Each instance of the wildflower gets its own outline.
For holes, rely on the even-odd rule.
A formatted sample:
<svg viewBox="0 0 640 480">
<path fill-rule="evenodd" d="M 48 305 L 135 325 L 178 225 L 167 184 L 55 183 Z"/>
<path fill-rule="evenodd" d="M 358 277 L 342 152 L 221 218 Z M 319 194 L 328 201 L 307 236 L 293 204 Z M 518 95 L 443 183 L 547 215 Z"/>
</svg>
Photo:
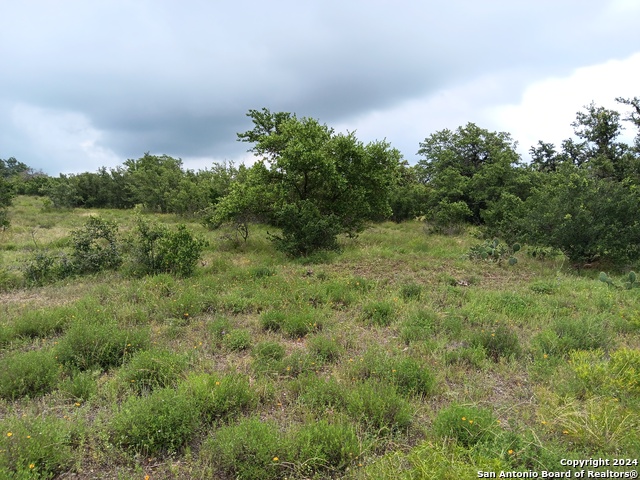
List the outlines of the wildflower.
<svg viewBox="0 0 640 480">
<path fill-rule="evenodd" d="M 473 420 L 469 420 L 469 423 L 472 424 L 473 424 L 474 421 Z"/>
<path fill-rule="evenodd" d="M 462 417 L 462 421 L 466 421 L 466 417 Z"/>
<path fill-rule="evenodd" d="M 217 380 L 215 383 L 216 386 L 219 386 L 220 384 L 219 380 L 218 382 Z"/>
<path fill-rule="evenodd" d="M 7 432 L 7 437 L 10 437 L 14 434 L 12 432 Z"/>
<path fill-rule="evenodd" d="M 280 461 L 279 460 L 279 459 L 276 455 L 274 458 L 273 456 L 273 461 L 276 462 Z"/>
<path fill-rule="evenodd" d="M 144 480 L 149 480 L 150 478 L 150 476 L 149 475 L 145 475 Z"/>
<path fill-rule="evenodd" d="M 77 402 L 76 401 L 74 405 L 77 407 L 81 406 L 81 403 Z"/>
<path fill-rule="evenodd" d="M 511 455 L 513 455 L 514 452 L 511 448 L 509 451 L 508 449 L 508 454 Z"/>
<path fill-rule="evenodd" d="M 563 430 L 563 434 L 565 434 L 565 435 L 569 433 L 567 430 Z"/>
<path fill-rule="evenodd" d="M 29 439 L 32 437 L 29 435 L 28 434 L 26 438 Z"/>
<path fill-rule="evenodd" d="M 544 354 L 543 357 L 543 358 L 547 359 L 545 358 L 548 358 L 548 355 L 546 354 Z"/>
<path fill-rule="evenodd" d="M 35 464 L 34 463 L 30 463 L 32 464 L 29 464 L 29 469 L 31 469 L 35 468 Z"/>
<path fill-rule="evenodd" d="M 541 424 L 546 425 L 547 422 L 543 420 L 542 419 Z"/>
</svg>

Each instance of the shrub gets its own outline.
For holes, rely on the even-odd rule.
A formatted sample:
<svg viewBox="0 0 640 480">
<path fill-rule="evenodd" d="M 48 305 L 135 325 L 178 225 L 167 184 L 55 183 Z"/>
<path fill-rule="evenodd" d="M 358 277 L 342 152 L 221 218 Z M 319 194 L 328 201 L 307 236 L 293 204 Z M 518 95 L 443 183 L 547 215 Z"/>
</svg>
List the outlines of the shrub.
<svg viewBox="0 0 640 480">
<path fill-rule="evenodd" d="M 297 394 L 299 402 L 314 409 L 323 410 L 329 408 L 341 408 L 345 406 L 346 398 L 346 392 L 344 386 L 340 385 L 333 376 L 327 379 L 320 378 L 314 374 L 305 374 L 299 376 L 295 381 L 290 384 L 290 388 L 295 395 Z"/>
<path fill-rule="evenodd" d="M 286 314 L 283 312 L 275 310 L 271 310 L 261 314 L 260 319 L 261 326 L 265 330 L 276 332 L 280 330 L 286 318 Z"/>
<path fill-rule="evenodd" d="M 338 360 L 342 353 L 342 348 L 335 340 L 322 335 L 316 335 L 310 338 L 309 338 L 307 343 L 310 351 L 317 359 L 323 362 L 334 362 Z"/>
<path fill-rule="evenodd" d="M 243 419 L 235 425 L 221 427 L 210 437 L 205 441 L 201 451 L 201 456 L 212 464 L 216 470 L 227 475 L 231 478 L 237 478 L 245 480 L 266 480 L 283 478 L 285 472 L 283 464 L 289 460 L 285 444 L 276 424 L 272 422 L 264 422 L 257 417 Z"/>
<path fill-rule="evenodd" d="M 59 310 L 42 310 L 28 311 L 24 313 L 13 322 L 13 328 L 16 335 L 25 337 L 36 338 L 42 338 L 53 334 L 57 334 L 63 331 L 69 320 L 69 315 L 67 310 Z"/>
<path fill-rule="evenodd" d="M 292 432 L 292 446 L 291 455 L 296 464 L 296 469 L 298 476 L 306 478 L 322 472 L 334 474 L 345 471 L 351 464 L 355 462 L 361 453 L 360 443 L 353 426 L 346 423 L 331 424 L 325 420 L 321 420 L 300 427 Z"/>
<path fill-rule="evenodd" d="M 422 286 L 418 284 L 414 283 L 408 283 L 401 286 L 400 291 L 400 296 L 406 301 L 419 300 L 422 294 Z"/>
<path fill-rule="evenodd" d="M 253 353 L 256 359 L 263 360 L 273 360 L 278 361 L 283 359 L 285 354 L 285 350 L 283 346 L 277 342 L 265 341 L 257 344 L 253 349 Z"/>
<path fill-rule="evenodd" d="M 0 477 L 6 479 L 47 478 L 53 478 L 63 474 L 72 465 L 73 459 L 72 444 L 77 442 L 78 433 L 73 423 L 53 417 L 45 416 L 4 417 L 0 441 Z"/>
<path fill-rule="evenodd" d="M 562 317 L 555 320 L 550 330 L 546 330 L 537 335 L 534 339 L 534 344 L 543 351 L 547 353 L 565 355 L 574 350 L 592 350 L 601 349 L 606 351 L 612 341 L 608 330 L 600 318 L 594 317 L 587 317 L 579 319 L 569 318 Z"/>
<path fill-rule="evenodd" d="M 163 226 L 155 224 L 151 225 L 139 218 L 137 229 L 133 241 L 134 261 L 141 274 L 169 273 L 185 277 L 192 274 L 204 248 L 207 244 L 206 240 L 194 237 L 185 225 L 178 225 L 177 229 L 173 231 Z"/>
<path fill-rule="evenodd" d="M 74 371 L 69 378 L 67 378 L 59 385 L 59 391 L 65 394 L 73 400 L 86 401 L 93 397 L 97 391 L 97 385 L 96 378 L 99 372 L 79 371 Z"/>
<path fill-rule="evenodd" d="M 322 329 L 322 321 L 315 312 L 297 311 L 285 316 L 284 320 L 282 324 L 282 329 L 289 338 L 301 338 L 307 335 L 308 333 Z"/>
<path fill-rule="evenodd" d="M 337 236 L 343 229 L 340 224 L 339 218 L 333 214 L 323 215 L 315 204 L 309 200 L 303 200 L 296 204 L 285 204 L 277 214 L 277 226 L 281 228 L 281 235 L 270 235 L 271 240 L 274 244 L 276 249 L 290 256 L 306 256 L 320 250 L 338 250 Z"/>
<path fill-rule="evenodd" d="M 129 397 L 114 415 L 110 425 L 113 443 L 123 448 L 146 455 L 152 455 L 164 452 L 177 452 L 188 441 L 193 437 L 199 422 L 199 410 L 193 406 L 193 399 L 170 388 L 165 388 L 155 391 L 144 397 Z"/>
<path fill-rule="evenodd" d="M 13 399 L 25 396 L 38 396 L 50 392 L 55 386 L 59 377 L 59 368 L 52 352 L 43 350 L 34 350 L 26 352 L 19 352 L 8 355 L 2 359 L 3 366 L 0 370 L 0 397 L 9 399 Z"/>
<path fill-rule="evenodd" d="M 209 423 L 219 420 L 226 420 L 237 414 L 248 411 L 257 405 L 257 394 L 251 388 L 247 377 L 237 374 L 231 374 L 220 378 L 207 375 L 193 375 L 180 385 L 179 392 L 184 396 L 191 399 L 199 413 L 200 417 Z"/>
<path fill-rule="evenodd" d="M 181 375 L 188 366 L 188 358 L 184 355 L 180 355 L 164 350 L 152 350 L 148 351 L 140 351 L 134 354 L 126 365 L 122 367 L 118 375 L 120 381 L 126 388 L 131 388 L 139 394 L 161 388 L 175 386 Z"/>
<path fill-rule="evenodd" d="M 394 386 L 387 383 L 369 379 L 353 388 L 347 393 L 346 408 L 349 414 L 355 419 L 362 422 L 366 426 L 375 431 L 390 431 L 407 428 L 412 422 L 412 410 L 410 406 L 403 398 L 399 396 Z"/>
<path fill-rule="evenodd" d="M 506 358 L 519 356 L 521 352 L 521 348 L 517 334 L 507 327 L 500 324 L 497 328 L 493 329 L 484 330 L 480 332 L 476 332 L 471 338 L 471 345 L 474 347 L 480 346 L 485 349 L 486 354 L 496 362 L 502 357 Z"/>
<path fill-rule="evenodd" d="M 437 317 L 435 313 L 427 310 L 419 310 L 409 315 L 402 323 L 399 334 L 400 339 L 407 345 L 413 342 L 426 340 L 432 337 L 433 333 L 433 327 L 437 320 Z"/>
<path fill-rule="evenodd" d="M 147 348 L 149 343 L 149 331 L 142 329 L 123 329 L 114 323 L 97 324 L 77 322 L 73 324 L 59 342 L 56 351 L 59 360 L 62 364 L 82 370 L 89 370 L 95 368 L 106 370 L 111 367 L 121 365 L 137 351 Z"/>
<path fill-rule="evenodd" d="M 462 445 L 466 447 L 471 447 L 479 443 L 493 439 L 498 430 L 498 424 L 496 419 L 490 411 L 472 406 L 454 404 L 439 411 L 434 421 L 434 432 L 439 436 L 445 438 L 451 438 L 456 440 Z"/>
<path fill-rule="evenodd" d="M 73 244 L 73 252 L 72 256 L 74 269 L 80 273 L 93 273 L 108 269 L 116 269 L 122 264 L 122 258 L 119 246 L 117 240 L 117 234 L 118 228 L 116 224 L 93 216 L 90 216 L 88 221 L 80 229 L 74 230 L 71 233 Z"/>
<path fill-rule="evenodd" d="M 394 319 L 394 312 L 392 304 L 388 302 L 383 301 L 381 302 L 375 302 L 367 304 L 363 307 L 363 311 L 362 316 L 366 323 L 378 326 L 387 326 L 391 324 Z"/>
<path fill-rule="evenodd" d="M 391 371 L 390 378 L 397 387 L 399 393 L 409 395 L 427 395 L 432 394 L 435 389 L 436 383 L 435 377 L 427 368 L 423 366 L 416 360 L 412 358 L 402 358 L 391 362 Z"/>
<path fill-rule="evenodd" d="M 224 338 L 223 343 L 229 351 L 239 351 L 248 349 L 251 345 L 251 334 L 248 330 L 240 329 L 230 331 Z"/>
<path fill-rule="evenodd" d="M 633 395 L 640 396 L 640 353 L 638 350 L 623 348 L 611 354 L 611 357 L 609 365 L 610 379 L 614 391 L 627 393 Z"/>
<path fill-rule="evenodd" d="M 473 347 L 465 347 L 450 351 L 445 353 L 445 362 L 447 365 L 459 363 L 460 364 L 465 364 L 476 369 L 480 369 L 486 358 L 486 354 L 484 348 L 480 345 Z"/>
</svg>

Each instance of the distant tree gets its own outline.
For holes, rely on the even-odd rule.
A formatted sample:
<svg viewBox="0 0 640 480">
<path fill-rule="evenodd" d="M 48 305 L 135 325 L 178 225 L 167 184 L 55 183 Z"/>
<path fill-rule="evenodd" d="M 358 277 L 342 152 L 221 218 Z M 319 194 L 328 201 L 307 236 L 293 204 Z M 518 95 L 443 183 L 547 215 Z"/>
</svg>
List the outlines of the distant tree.
<svg viewBox="0 0 640 480">
<path fill-rule="evenodd" d="M 517 145 L 506 132 L 491 132 L 471 123 L 454 131 L 447 129 L 434 133 L 421 142 L 418 154 L 426 158 L 418 162 L 418 166 L 422 171 L 422 175 L 430 189 L 426 207 L 428 219 L 438 227 L 444 228 L 466 220 L 479 224 L 483 222 L 484 212 L 506 192 L 521 197 L 525 197 L 530 187 L 527 173 L 516 150 Z"/>
<path fill-rule="evenodd" d="M 180 182 L 184 175 L 182 168 L 182 160 L 165 155 L 158 156 L 147 153 L 137 160 L 129 159 L 123 163 L 127 167 L 128 181 L 135 203 L 143 204 L 149 210 L 167 213 L 172 199 L 179 189 Z"/>
</svg>

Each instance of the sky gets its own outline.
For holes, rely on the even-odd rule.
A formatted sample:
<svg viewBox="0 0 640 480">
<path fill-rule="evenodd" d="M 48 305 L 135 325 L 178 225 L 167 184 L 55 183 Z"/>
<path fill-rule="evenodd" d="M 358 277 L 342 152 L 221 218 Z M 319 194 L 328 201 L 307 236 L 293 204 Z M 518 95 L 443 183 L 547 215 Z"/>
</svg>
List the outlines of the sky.
<svg viewBox="0 0 640 480">
<path fill-rule="evenodd" d="M 526 162 L 529 148 L 540 140 L 557 144 L 573 135 L 571 124 L 577 112 L 590 103 L 625 111 L 614 99 L 640 97 L 640 1 L 636 0 L 361 0 L 238 0 L 231 2 L 204 0 L 0 0 L 0 159 L 14 158 L 48 174 L 92 172 L 103 166 L 114 167 L 148 152 L 182 158 L 185 168 L 204 169 L 219 161 L 252 162 L 249 145 L 237 141 L 236 133 L 252 129 L 248 110 L 265 108 L 315 118 L 340 132 L 353 131 L 362 142 L 385 140 L 415 164 L 420 142 L 432 133 L 472 122 L 485 129 L 510 132 Z"/>
</svg>

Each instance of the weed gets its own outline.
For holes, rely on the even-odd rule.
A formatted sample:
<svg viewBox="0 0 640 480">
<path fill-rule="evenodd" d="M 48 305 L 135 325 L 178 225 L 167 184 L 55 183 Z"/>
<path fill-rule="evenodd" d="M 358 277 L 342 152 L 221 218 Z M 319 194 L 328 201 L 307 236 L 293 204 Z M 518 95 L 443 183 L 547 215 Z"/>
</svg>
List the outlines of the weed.
<svg viewBox="0 0 640 480">
<path fill-rule="evenodd" d="M 59 386 L 59 391 L 68 396 L 71 400 L 80 401 L 86 401 L 93 397 L 97 392 L 97 376 L 101 373 L 98 371 L 93 372 L 89 371 L 76 371 L 71 374 L 71 376 L 63 380 Z"/>
<path fill-rule="evenodd" d="M 249 330 L 243 329 L 238 329 L 234 330 L 231 330 L 224 338 L 222 342 L 225 347 L 230 351 L 240 351 L 249 349 L 251 345 L 251 334 Z"/>
<path fill-rule="evenodd" d="M 266 480 L 283 478 L 285 474 L 285 465 L 289 460 L 285 445 L 276 423 L 264 421 L 257 417 L 241 419 L 237 424 L 219 428 L 215 433 L 204 442 L 201 451 L 202 458 L 214 467 L 215 471 L 223 473 L 232 478 L 240 478 L 244 480 Z"/>
<path fill-rule="evenodd" d="M 416 301 L 421 299 L 422 293 L 422 286 L 418 284 L 414 283 L 407 283 L 402 285 L 400 289 L 400 296 L 406 301 Z"/>
<path fill-rule="evenodd" d="M 399 338 L 407 345 L 416 342 L 427 340 L 434 336 L 433 328 L 437 321 L 437 317 L 435 313 L 431 311 L 421 309 L 411 313 L 402 323 L 400 327 Z"/>
<path fill-rule="evenodd" d="M 113 442 L 122 448 L 146 455 L 153 455 L 165 452 L 176 452 L 182 448 L 184 444 L 192 438 L 199 422 L 199 411 L 193 405 L 193 399 L 170 388 L 165 388 L 153 391 L 149 396 L 139 397 L 135 396 L 128 398 L 114 415 L 110 424 L 110 429 Z"/>
<path fill-rule="evenodd" d="M 373 379 L 369 379 L 357 385 L 347 393 L 346 402 L 346 410 L 352 418 L 363 423 L 367 427 L 379 434 L 396 430 L 406 429 L 412 423 L 412 410 L 409 404 L 400 396 L 393 385 Z"/>
<path fill-rule="evenodd" d="M 500 325 L 496 328 L 492 329 L 483 330 L 472 335 L 470 344 L 474 347 L 482 347 L 486 353 L 494 362 L 498 362 L 500 358 L 515 358 L 519 356 L 521 352 L 521 348 L 517 334 L 505 325 Z"/>
<path fill-rule="evenodd" d="M 3 366 L 0 370 L 0 397 L 10 399 L 27 396 L 31 397 L 43 395 L 54 389 L 59 377 L 59 368 L 52 351 L 48 350 L 35 350 L 26 352 L 18 352 L 8 355 L 2 359 Z"/>
<path fill-rule="evenodd" d="M 36 417 L 26 415 L 19 417 L 10 417 L 3 419 L 0 440 L 0 477 L 8 479 L 45 478 L 53 478 L 63 474 L 73 464 L 74 456 L 72 445 L 77 442 L 78 430 L 77 426 L 65 420 L 47 416 Z"/>
<path fill-rule="evenodd" d="M 453 364 L 464 364 L 475 369 L 480 369 L 483 367 L 486 357 L 485 349 L 480 345 L 472 347 L 463 347 L 453 350 L 447 351 L 444 356 L 445 363 L 448 365 Z"/>
<path fill-rule="evenodd" d="M 384 327 L 390 325 L 394 319 L 394 307 L 389 301 L 380 301 L 369 303 L 363 306 L 362 313 L 362 317 L 367 324 Z"/>
<path fill-rule="evenodd" d="M 309 338 L 307 344 L 310 351 L 319 361 L 331 363 L 337 361 L 342 354 L 342 348 L 336 340 L 324 335 L 316 335 Z"/>
<path fill-rule="evenodd" d="M 491 439 L 496 435 L 498 428 L 497 420 L 491 412 L 487 410 L 472 406 L 454 404 L 439 411 L 434 421 L 434 431 L 439 437 L 456 439 L 462 446 L 470 447 L 482 442 L 485 442 Z"/>
<path fill-rule="evenodd" d="M 291 451 L 292 459 L 295 463 L 297 476 L 306 478 L 322 472 L 333 474 L 343 472 L 358 459 L 362 451 L 360 442 L 353 426 L 342 422 L 333 424 L 323 420 L 298 427 L 291 435 Z"/>
<path fill-rule="evenodd" d="M 320 412 L 330 408 L 343 408 L 346 404 L 345 388 L 333 377 L 327 379 L 321 378 L 313 374 L 304 374 L 299 376 L 296 380 L 288 385 L 293 394 L 297 396 L 300 403 Z"/>
<path fill-rule="evenodd" d="M 188 360 L 185 355 L 181 355 L 165 350 L 137 351 L 130 359 L 128 363 L 121 368 L 118 374 L 118 379 L 123 387 L 132 389 L 139 394 L 146 393 L 159 388 L 171 387 L 176 385 L 181 375 L 186 369 L 188 365 Z"/>
<path fill-rule="evenodd" d="M 60 363 L 81 370 L 89 370 L 95 368 L 106 370 L 111 367 L 121 365 L 137 351 L 147 348 L 149 344 L 149 332 L 144 329 L 122 329 L 117 325 L 113 323 L 97 324 L 80 322 L 76 322 L 68 330 L 59 342 L 56 351 Z"/>
<path fill-rule="evenodd" d="M 534 338 L 534 345 L 546 353 L 567 355 L 571 350 L 592 350 L 601 349 L 606 351 L 611 343 L 611 337 L 602 319 L 597 317 L 585 317 L 578 319 L 563 317 L 555 320 L 550 330 L 544 330 Z"/>
<path fill-rule="evenodd" d="M 271 311 L 263 312 L 260 316 L 260 323 L 263 329 L 266 330 L 275 332 L 280 331 L 286 319 L 286 313 L 276 310 L 269 310 Z"/>
</svg>

